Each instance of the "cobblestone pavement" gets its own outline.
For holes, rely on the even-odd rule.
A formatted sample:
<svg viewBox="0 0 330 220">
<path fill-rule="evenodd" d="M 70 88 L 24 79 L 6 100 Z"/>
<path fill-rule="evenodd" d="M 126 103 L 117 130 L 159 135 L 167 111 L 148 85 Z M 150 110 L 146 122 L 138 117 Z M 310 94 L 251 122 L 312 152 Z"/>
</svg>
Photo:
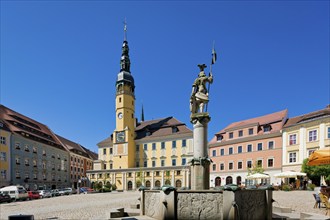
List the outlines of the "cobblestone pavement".
<svg viewBox="0 0 330 220">
<path fill-rule="evenodd" d="M 124 207 L 125 210 L 138 212 L 140 211 L 130 209 L 130 204 L 136 204 L 141 194 L 137 191 L 132 192 L 118 192 L 104 193 L 86 194 L 63 196 L 52 198 L 48 198 L 37 200 L 0 204 L 0 220 L 7 220 L 8 216 L 21 214 L 26 215 L 34 215 L 34 219 L 58 219 L 62 220 L 67 219 L 90 219 L 101 220 L 110 218 L 110 211 L 115 208 Z M 315 202 L 312 194 L 317 192 L 315 191 L 293 191 L 289 192 L 279 191 L 274 191 L 273 196 L 275 201 L 272 205 L 280 207 L 289 207 L 298 213 L 302 212 L 313 213 L 324 215 L 326 211 L 325 208 L 317 209 L 319 208 L 313 209 Z"/>
</svg>

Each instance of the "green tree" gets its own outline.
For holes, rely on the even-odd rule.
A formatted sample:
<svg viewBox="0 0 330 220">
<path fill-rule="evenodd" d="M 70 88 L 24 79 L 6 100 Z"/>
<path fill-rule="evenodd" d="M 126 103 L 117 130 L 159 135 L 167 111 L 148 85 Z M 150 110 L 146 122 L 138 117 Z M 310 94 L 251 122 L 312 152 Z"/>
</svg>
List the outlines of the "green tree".
<svg viewBox="0 0 330 220">
<path fill-rule="evenodd" d="M 257 164 L 257 162 L 255 162 L 254 166 L 253 164 L 251 168 L 248 168 L 248 175 L 254 174 L 257 173 L 263 173 L 264 171 L 263 167 L 262 166 Z"/>
<path fill-rule="evenodd" d="M 304 159 L 301 170 L 306 173 L 309 179 L 316 180 L 320 179 L 321 176 L 325 176 L 326 180 L 326 181 L 330 181 L 330 165 L 326 165 L 310 166 L 307 165 L 308 159 L 307 157 L 306 159 Z"/>
</svg>

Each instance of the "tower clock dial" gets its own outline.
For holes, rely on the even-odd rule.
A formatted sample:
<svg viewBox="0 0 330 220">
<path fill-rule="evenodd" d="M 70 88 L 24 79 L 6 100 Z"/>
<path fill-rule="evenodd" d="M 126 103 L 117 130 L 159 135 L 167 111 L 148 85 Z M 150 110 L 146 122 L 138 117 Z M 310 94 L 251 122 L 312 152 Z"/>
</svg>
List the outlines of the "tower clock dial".
<svg viewBox="0 0 330 220">
<path fill-rule="evenodd" d="M 118 118 L 121 119 L 123 118 L 123 114 L 121 113 L 122 112 L 118 113 Z"/>
<path fill-rule="evenodd" d="M 125 132 L 123 131 L 119 132 L 117 132 L 116 135 L 116 141 L 119 142 L 125 142 Z"/>
</svg>

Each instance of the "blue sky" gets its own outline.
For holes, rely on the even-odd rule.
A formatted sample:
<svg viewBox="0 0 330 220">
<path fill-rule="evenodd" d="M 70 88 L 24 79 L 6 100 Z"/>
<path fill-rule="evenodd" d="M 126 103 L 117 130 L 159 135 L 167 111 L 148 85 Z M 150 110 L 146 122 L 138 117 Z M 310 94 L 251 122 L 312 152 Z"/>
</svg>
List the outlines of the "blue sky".
<svg viewBox="0 0 330 220">
<path fill-rule="evenodd" d="M 267 114 L 285 109 L 289 109 L 289 118 L 324 108 L 329 102 L 329 1 L 63 1 L 5 1 L 1 0 L 1 104 L 49 126 L 56 133 L 95 151 L 98 143 L 109 136 L 115 128 L 115 81 L 120 68 L 119 64 L 124 33 L 123 22 L 126 18 L 128 26 L 127 36 L 130 48 L 131 72 L 135 79 L 136 91 L 136 115 L 140 120 L 142 103 L 144 107 L 145 120 L 161 118 L 172 116 L 185 123 L 192 129 L 189 119 L 189 100 L 192 84 L 199 71 L 197 64 L 205 63 L 209 72 L 213 40 L 218 57 L 216 64 L 212 67 L 214 79 L 210 92 L 210 101 L 208 109 L 212 119 L 209 125 L 209 140 L 219 131 L 230 123 Z"/>
</svg>

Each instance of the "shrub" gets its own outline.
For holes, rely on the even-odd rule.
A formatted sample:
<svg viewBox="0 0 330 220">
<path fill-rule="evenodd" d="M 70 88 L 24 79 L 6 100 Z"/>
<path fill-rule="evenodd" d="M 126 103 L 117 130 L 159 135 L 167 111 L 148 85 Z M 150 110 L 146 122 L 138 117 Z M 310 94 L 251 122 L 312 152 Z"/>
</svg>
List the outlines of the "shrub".
<svg viewBox="0 0 330 220">
<path fill-rule="evenodd" d="M 291 189 L 289 185 L 286 184 L 282 186 L 282 190 L 285 191 L 291 191 Z"/>
<path fill-rule="evenodd" d="M 315 184 L 308 183 L 310 184 L 307 185 L 307 189 L 310 190 L 314 191 L 315 187 Z"/>
<path fill-rule="evenodd" d="M 117 188 L 118 187 L 114 184 L 112 184 L 112 190 L 116 190 Z"/>
</svg>

